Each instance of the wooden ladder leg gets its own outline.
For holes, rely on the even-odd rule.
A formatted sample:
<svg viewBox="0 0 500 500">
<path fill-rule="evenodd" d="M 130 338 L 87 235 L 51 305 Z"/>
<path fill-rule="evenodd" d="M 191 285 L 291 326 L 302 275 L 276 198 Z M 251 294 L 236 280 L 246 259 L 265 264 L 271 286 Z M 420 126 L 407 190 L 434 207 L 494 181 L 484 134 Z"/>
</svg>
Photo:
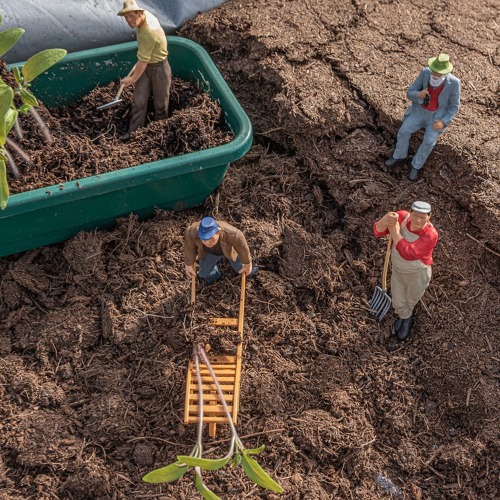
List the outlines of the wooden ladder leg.
<svg viewBox="0 0 500 500">
<path fill-rule="evenodd" d="M 216 436 L 216 423 L 214 422 L 210 423 L 209 424 L 209 436 L 213 438 L 214 437 Z"/>
</svg>

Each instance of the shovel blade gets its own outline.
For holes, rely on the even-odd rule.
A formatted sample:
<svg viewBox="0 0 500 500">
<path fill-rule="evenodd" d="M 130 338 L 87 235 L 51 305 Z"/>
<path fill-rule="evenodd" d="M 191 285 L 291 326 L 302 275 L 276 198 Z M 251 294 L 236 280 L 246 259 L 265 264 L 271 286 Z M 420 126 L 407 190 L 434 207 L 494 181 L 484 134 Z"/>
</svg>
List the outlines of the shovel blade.
<svg viewBox="0 0 500 500">
<path fill-rule="evenodd" d="M 116 105 L 122 102 L 122 99 L 116 99 L 108 103 L 107 103 L 97 107 L 96 109 L 99 110 L 107 109 Z"/>
<path fill-rule="evenodd" d="M 388 311 L 391 305 L 392 301 L 389 295 L 380 287 L 376 285 L 374 293 L 370 302 L 370 313 L 374 314 L 378 322 L 382 321 L 382 320 Z"/>
</svg>

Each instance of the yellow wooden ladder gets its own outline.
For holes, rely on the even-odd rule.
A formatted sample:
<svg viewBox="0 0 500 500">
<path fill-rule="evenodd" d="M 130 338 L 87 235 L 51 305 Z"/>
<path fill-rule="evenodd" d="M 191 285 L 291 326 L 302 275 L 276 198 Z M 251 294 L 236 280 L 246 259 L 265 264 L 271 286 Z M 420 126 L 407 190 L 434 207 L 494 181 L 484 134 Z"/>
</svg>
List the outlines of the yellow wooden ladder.
<svg viewBox="0 0 500 500">
<path fill-rule="evenodd" d="M 236 355 L 208 355 L 210 363 L 224 394 L 224 398 L 230 411 L 233 422 L 236 426 L 239 407 L 242 354 L 243 332 L 245 293 L 245 273 L 241 273 L 241 287 L 238 318 L 212 318 L 209 323 L 214 326 L 231 327 L 237 329 L 240 335 L 240 341 L 237 347 Z M 196 373 L 196 368 L 193 359 L 191 359 L 187 370 L 184 415 L 184 424 L 197 423 L 199 419 L 199 405 L 201 400 L 203 407 L 203 421 L 209 423 L 209 437 L 215 437 L 217 424 L 227 422 L 227 417 L 223 406 L 220 401 L 214 381 L 206 365 L 200 362 L 200 368 L 202 383 L 202 394 L 200 395 Z M 191 304 L 196 301 L 196 289 L 195 278 L 192 278 L 191 289 Z"/>
</svg>

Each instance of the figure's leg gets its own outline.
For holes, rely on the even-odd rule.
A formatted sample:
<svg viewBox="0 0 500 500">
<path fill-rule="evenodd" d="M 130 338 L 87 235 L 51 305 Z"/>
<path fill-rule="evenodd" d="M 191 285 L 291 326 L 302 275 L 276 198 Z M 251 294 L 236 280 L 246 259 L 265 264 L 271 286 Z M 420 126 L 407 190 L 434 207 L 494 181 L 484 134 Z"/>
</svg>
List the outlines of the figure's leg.
<svg viewBox="0 0 500 500">
<path fill-rule="evenodd" d="M 134 99 L 133 98 L 131 117 L 129 127 L 129 132 L 133 132 L 139 128 L 144 126 L 147 112 L 148 101 L 151 94 L 151 81 L 148 72 L 148 67 L 146 69 L 139 79 L 135 84 Z"/>
<path fill-rule="evenodd" d="M 393 158 L 398 159 L 405 159 L 408 155 L 409 144 L 412 134 L 424 127 L 420 114 L 414 111 L 407 116 L 405 118 L 398 132 L 396 147 L 393 153 Z"/>
<path fill-rule="evenodd" d="M 426 161 L 433 149 L 436 143 L 437 139 L 444 131 L 444 129 L 438 131 L 434 130 L 431 123 L 426 126 L 424 136 L 421 144 L 417 152 L 412 160 L 412 167 L 417 170 L 420 170 L 424 165 Z"/>
<path fill-rule="evenodd" d="M 221 260 L 223 256 L 218 256 L 210 254 L 206 254 L 201 260 L 199 264 L 199 269 L 198 274 L 200 278 L 205 279 L 208 284 L 209 284 L 217 280 L 222 276 L 218 268 L 217 263 Z"/>
<path fill-rule="evenodd" d="M 400 273 L 393 268 L 391 276 L 391 297 L 393 306 L 398 317 L 403 320 L 411 317 L 413 309 L 408 302 L 406 291 L 406 279 L 407 275 Z"/>
<path fill-rule="evenodd" d="M 431 266 L 425 268 L 420 271 L 411 274 L 406 286 L 406 294 L 408 306 L 412 311 L 422 297 L 430 282 L 432 273 Z"/>
<path fill-rule="evenodd" d="M 154 71 L 152 75 L 152 86 L 153 98 L 155 113 L 155 120 L 160 120 L 168 118 L 168 111 L 170 90 L 172 75 L 170 66 L 167 59 L 162 64 L 154 67 Z"/>
</svg>

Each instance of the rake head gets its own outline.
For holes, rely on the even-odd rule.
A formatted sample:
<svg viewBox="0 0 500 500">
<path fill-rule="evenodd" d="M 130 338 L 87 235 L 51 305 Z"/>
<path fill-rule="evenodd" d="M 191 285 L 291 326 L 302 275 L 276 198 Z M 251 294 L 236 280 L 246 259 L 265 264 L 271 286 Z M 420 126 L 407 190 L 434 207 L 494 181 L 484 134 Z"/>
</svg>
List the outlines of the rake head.
<svg viewBox="0 0 500 500">
<path fill-rule="evenodd" d="M 374 314 L 378 322 L 381 322 L 384 317 L 388 311 L 391 305 L 392 301 L 390 296 L 380 287 L 376 285 L 374 293 L 370 302 L 370 313 Z"/>
<path fill-rule="evenodd" d="M 120 99 L 114 99 L 114 100 L 108 103 L 96 107 L 97 110 L 102 110 L 107 109 L 116 105 L 122 102 L 124 100 Z"/>
</svg>

